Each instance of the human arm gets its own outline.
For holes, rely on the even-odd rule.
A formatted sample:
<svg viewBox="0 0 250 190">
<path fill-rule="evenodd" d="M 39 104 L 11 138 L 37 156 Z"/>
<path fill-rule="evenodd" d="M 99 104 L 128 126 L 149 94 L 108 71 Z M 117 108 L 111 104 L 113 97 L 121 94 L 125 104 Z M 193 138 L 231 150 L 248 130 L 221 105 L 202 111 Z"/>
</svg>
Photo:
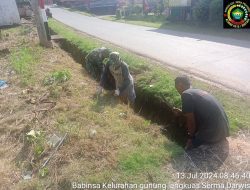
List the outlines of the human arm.
<svg viewBox="0 0 250 190">
<path fill-rule="evenodd" d="M 194 107 L 194 102 L 192 94 L 187 93 L 183 93 L 181 99 L 182 97 L 182 113 L 185 119 L 185 127 L 187 131 L 188 138 L 185 149 L 191 148 L 192 146 L 192 141 L 195 135 L 197 127 L 196 126 L 195 120 Z"/>
<path fill-rule="evenodd" d="M 196 130 L 196 127 L 194 115 L 193 113 L 186 113 L 188 114 L 184 114 L 185 119 L 186 123 L 185 126 L 187 130 L 188 134 L 189 139 L 190 138 L 193 138 L 195 134 Z"/>
<path fill-rule="evenodd" d="M 178 109 L 180 108 L 173 108 L 173 113 L 177 116 L 179 116 L 183 115 L 185 119 L 185 127 L 187 130 L 188 139 L 185 146 L 185 149 L 188 149 L 192 147 L 192 141 L 195 135 L 196 129 L 196 127 L 194 115 L 192 112 L 190 113 L 183 114 L 182 110 Z"/>
<path fill-rule="evenodd" d="M 188 135 L 188 139 L 186 144 L 185 149 L 188 149 L 192 147 L 193 145 L 192 146 L 192 141 L 195 135 L 196 129 L 196 125 L 194 115 L 193 113 L 186 113 L 185 115 L 184 113 L 185 121 L 186 121 L 185 126 L 187 130 Z"/>
<path fill-rule="evenodd" d="M 174 115 L 178 117 L 179 116 L 181 116 L 182 112 L 182 110 L 178 108 L 174 107 L 173 106 L 172 110 L 174 114 Z"/>
<path fill-rule="evenodd" d="M 119 96 L 120 95 L 120 91 L 121 90 L 117 89 L 115 91 L 115 96 Z"/>
</svg>

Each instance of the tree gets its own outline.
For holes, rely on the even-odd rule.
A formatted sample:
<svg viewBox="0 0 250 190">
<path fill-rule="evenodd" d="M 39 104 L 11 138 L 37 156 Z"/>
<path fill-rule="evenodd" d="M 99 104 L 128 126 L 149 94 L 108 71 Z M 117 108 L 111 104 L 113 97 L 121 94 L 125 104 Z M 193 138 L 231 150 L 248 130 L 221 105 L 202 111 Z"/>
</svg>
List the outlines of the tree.
<svg viewBox="0 0 250 190">
<path fill-rule="evenodd" d="M 209 21 L 215 24 L 217 24 L 217 25 L 222 23 L 223 19 L 223 11 L 222 13 L 223 7 L 223 0 L 212 0 L 210 4 L 209 11 Z"/>
<path fill-rule="evenodd" d="M 210 1 L 212 0 L 199 0 L 195 5 L 193 9 L 193 17 L 195 21 L 202 22 L 207 22 L 209 19 L 209 11 Z"/>
</svg>

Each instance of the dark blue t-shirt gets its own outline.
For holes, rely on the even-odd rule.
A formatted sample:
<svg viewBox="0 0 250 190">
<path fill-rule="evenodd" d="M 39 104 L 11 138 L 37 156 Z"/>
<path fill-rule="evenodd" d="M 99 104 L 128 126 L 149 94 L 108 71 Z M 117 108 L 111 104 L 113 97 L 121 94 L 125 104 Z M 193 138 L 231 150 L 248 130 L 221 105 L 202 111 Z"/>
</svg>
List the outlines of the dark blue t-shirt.
<svg viewBox="0 0 250 190">
<path fill-rule="evenodd" d="M 229 128 L 228 120 L 227 116 L 222 106 L 217 99 L 207 92 L 199 89 L 193 89 L 189 89 L 184 91 L 181 96 L 182 98 L 182 111 L 185 115 L 185 113 L 193 113 L 195 118 L 196 126 L 197 130 L 195 136 L 199 140 L 210 143 L 219 141 L 228 136 L 229 136 L 229 131 L 228 126 Z"/>
</svg>

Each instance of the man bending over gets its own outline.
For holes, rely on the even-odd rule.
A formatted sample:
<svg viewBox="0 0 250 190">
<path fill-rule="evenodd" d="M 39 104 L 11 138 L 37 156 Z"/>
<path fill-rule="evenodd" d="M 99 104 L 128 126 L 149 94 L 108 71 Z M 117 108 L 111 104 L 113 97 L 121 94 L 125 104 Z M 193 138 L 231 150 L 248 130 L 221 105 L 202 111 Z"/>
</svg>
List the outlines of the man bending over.
<svg viewBox="0 0 250 190">
<path fill-rule="evenodd" d="M 188 140 L 186 144 L 186 149 L 197 147 L 204 144 L 216 143 L 223 140 L 229 136 L 229 126 L 227 116 L 222 106 L 217 99 L 207 92 L 202 90 L 198 89 L 191 88 L 190 79 L 186 76 L 180 76 L 175 79 L 175 86 L 177 90 L 181 96 L 182 102 L 182 111 L 174 107 L 174 112 L 177 114 L 183 114 L 186 121 L 185 125 L 188 133 Z"/>
</svg>

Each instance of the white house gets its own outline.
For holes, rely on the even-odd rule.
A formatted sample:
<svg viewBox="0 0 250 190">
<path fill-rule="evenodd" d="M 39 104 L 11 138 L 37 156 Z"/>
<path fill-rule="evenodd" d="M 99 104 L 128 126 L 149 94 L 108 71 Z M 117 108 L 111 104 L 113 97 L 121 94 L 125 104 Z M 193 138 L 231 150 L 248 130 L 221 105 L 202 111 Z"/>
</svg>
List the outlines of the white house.
<svg viewBox="0 0 250 190">
<path fill-rule="evenodd" d="M 8 26 L 16 24 L 20 24 L 20 18 L 16 3 L 16 1 L 14 0 L 0 0 L 0 27 L 4 26 Z"/>
</svg>

